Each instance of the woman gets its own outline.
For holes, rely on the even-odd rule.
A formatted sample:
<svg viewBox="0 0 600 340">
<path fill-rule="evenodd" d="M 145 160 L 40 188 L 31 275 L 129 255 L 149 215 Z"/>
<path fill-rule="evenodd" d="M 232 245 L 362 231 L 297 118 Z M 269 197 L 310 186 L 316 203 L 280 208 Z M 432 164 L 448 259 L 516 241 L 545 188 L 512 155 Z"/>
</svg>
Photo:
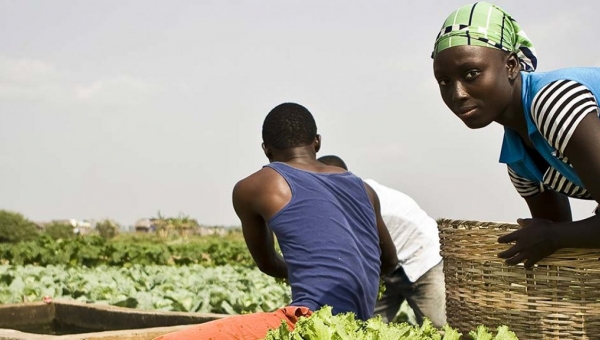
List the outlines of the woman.
<svg viewBox="0 0 600 340">
<path fill-rule="evenodd" d="M 470 129 L 482 128 L 493 122 L 503 125 L 505 129 L 500 161 L 507 164 L 509 177 L 517 190 L 527 203 L 533 218 L 517 220 L 522 229 L 498 238 L 501 243 L 516 242 L 513 246 L 498 255 L 509 264 L 524 263 L 527 268 L 561 248 L 600 248 L 600 214 L 580 221 L 572 221 L 568 197 L 600 201 L 600 124 L 598 104 L 600 100 L 600 68 L 572 68 L 543 73 L 534 73 L 537 62 L 533 45 L 516 21 L 507 13 L 495 5 L 480 2 L 457 9 L 446 20 L 436 40 L 432 56 L 435 76 L 444 102 Z"/>
</svg>

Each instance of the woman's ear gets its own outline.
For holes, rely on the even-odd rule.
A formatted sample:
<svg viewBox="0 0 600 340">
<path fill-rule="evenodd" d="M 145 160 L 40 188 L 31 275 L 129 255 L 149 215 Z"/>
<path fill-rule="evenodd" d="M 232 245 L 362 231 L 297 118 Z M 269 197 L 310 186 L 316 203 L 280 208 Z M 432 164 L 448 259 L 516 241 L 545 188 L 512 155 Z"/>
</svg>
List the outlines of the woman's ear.
<svg viewBox="0 0 600 340">
<path fill-rule="evenodd" d="M 506 64 L 509 80 L 514 81 L 519 76 L 521 69 L 521 65 L 518 57 L 516 53 L 512 52 L 508 56 L 506 60 Z"/>
</svg>

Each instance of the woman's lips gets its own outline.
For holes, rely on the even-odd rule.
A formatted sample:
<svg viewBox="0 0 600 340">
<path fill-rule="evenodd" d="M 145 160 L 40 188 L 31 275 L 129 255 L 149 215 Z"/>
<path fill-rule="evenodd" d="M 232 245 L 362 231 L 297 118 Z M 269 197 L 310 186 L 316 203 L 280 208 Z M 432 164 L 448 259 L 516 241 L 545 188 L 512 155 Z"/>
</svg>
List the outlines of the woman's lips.
<svg viewBox="0 0 600 340">
<path fill-rule="evenodd" d="M 457 115 L 462 119 L 468 118 L 469 117 L 473 115 L 477 109 L 477 107 L 475 106 L 464 106 L 466 107 L 462 107 L 457 111 L 459 111 Z"/>
</svg>

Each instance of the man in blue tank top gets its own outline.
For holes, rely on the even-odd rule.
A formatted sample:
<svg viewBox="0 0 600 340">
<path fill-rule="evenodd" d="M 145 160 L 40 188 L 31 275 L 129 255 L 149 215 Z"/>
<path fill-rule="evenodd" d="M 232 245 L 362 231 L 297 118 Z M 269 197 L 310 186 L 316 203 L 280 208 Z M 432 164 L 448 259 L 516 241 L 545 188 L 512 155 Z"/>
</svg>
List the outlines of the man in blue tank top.
<svg viewBox="0 0 600 340">
<path fill-rule="evenodd" d="M 381 216 L 378 197 L 373 189 L 352 173 L 337 167 L 325 165 L 317 160 L 316 155 L 322 143 L 312 114 L 300 104 L 284 103 L 271 110 L 263 124 L 263 150 L 270 163 L 258 171 L 237 183 L 233 191 L 233 206 L 241 221 L 244 237 L 250 252 L 261 271 L 273 277 L 288 279 L 292 290 L 292 304 L 273 312 L 235 316 L 203 324 L 164 336 L 159 339 L 263 339 L 269 329 L 278 327 L 284 319 L 291 330 L 300 316 L 307 316 L 324 305 L 332 306 L 334 313 L 353 312 L 359 319 L 367 319 L 373 315 L 380 277 L 393 271 L 397 264 L 396 249 Z M 273 233 L 277 238 L 283 257 L 275 249 Z"/>
</svg>

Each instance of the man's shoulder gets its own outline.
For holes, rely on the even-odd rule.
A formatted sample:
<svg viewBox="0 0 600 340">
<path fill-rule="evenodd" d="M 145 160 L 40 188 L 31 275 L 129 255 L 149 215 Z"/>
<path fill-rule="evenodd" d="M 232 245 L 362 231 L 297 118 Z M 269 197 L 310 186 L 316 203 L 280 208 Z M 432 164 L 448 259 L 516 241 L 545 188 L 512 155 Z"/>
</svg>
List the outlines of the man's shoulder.
<svg viewBox="0 0 600 340">
<path fill-rule="evenodd" d="M 275 177 L 279 176 L 276 171 L 268 167 L 264 167 L 259 170 L 240 180 L 236 184 L 234 190 L 247 190 L 254 189 L 262 187 L 266 184 L 270 183 L 273 179 Z"/>
</svg>

